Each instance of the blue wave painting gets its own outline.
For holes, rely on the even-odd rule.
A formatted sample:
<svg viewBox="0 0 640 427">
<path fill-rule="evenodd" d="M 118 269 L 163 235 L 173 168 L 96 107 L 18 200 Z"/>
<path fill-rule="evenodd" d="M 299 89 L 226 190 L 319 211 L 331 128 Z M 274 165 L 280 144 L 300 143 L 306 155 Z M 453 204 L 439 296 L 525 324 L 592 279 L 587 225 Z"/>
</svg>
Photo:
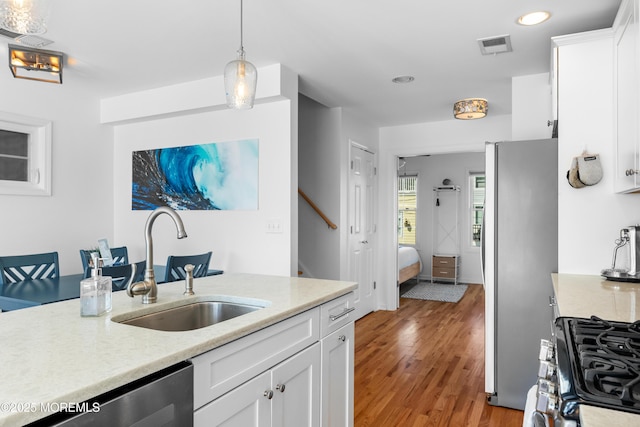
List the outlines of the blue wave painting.
<svg viewBox="0 0 640 427">
<path fill-rule="evenodd" d="M 258 139 L 136 151 L 132 153 L 132 210 L 152 210 L 161 206 L 168 206 L 177 210 L 258 210 Z"/>
</svg>

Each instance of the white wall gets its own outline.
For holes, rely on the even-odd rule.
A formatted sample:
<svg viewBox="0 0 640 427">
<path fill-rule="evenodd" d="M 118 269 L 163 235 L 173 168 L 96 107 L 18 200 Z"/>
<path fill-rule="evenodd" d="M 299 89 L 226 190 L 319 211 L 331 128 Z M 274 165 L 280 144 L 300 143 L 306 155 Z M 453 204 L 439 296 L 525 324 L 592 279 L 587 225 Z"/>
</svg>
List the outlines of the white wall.
<svg viewBox="0 0 640 427">
<path fill-rule="evenodd" d="M 0 85 L 2 92 L 0 99 L 0 111 L 52 121 L 52 196 L 20 196 L 0 195 L 0 223 L 2 230 L 0 241 L 0 255 L 15 255 L 54 251 L 59 251 L 61 274 L 78 273 L 82 270 L 79 249 L 97 246 L 97 240 L 102 237 L 113 238 L 112 129 L 99 125 L 99 101 L 91 86 L 82 85 L 74 70 L 65 70 L 65 79 L 62 85 L 13 78 L 9 69 L 6 65 L 0 69 Z M 0 56 L 7 58 L 6 44 L 0 47 Z"/>
<path fill-rule="evenodd" d="M 559 272 L 578 274 L 599 274 L 602 269 L 610 267 L 615 240 L 623 227 L 640 223 L 640 196 L 636 194 L 614 194 L 615 145 L 613 139 L 613 51 L 612 32 L 604 30 L 559 38 L 555 39 L 559 46 L 559 161 Z M 574 189 L 566 182 L 566 172 L 569 168 L 572 157 L 580 155 L 585 149 L 591 153 L 599 153 L 603 170 L 603 179 L 595 186 Z"/>
<path fill-rule="evenodd" d="M 216 108 L 223 99 L 198 101 L 198 95 L 213 85 L 211 79 L 180 85 L 181 98 L 172 103 L 171 97 L 160 95 L 176 91 L 173 86 L 103 101 L 103 121 L 114 122 L 114 238 L 112 245 L 128 245 L 131 260 L 145 259 L 144 225 L 150 211 L 131 211 L 131 152 L 137 150 L 230 141 L 255 138 L 259 140 L 259 209 L 254 211 L 180 211 L 188 235 L 187 239 L 177 240 L 174 225 L 167 216 L 158 217 L 153 227 L 154 263 L 163 263 L 169 254 L 192 254 L 213 251 L 211 267 L 227 271 L 283 275 L 294 275 L 298 267 L 291 260 L 297 260 L 297 209 L 290 192 L 297 187 L 297 126 L 297 77 L 286 72 L 272 74 L 275 80 L 271 81 L 268 73 L 261 70 L 259 87 L 265 88 L 272 85 L 277 96 L 270 96 L 267 102 L 257 102 L 252 110 L 240 111 Z M 282 233 L 267 233 L 267 222 L 278 221 L 282 227 Z M 194 96 L 185 98 L 184 91 L 193 91 Z M 162 99 L 162 106 L 158 106 L 157 99 Z"/>
<path fill-rule="evenodd" d="M 416 247 L 423 262 L 422 279 L 431 280 L 431 263 L 433 251 L 433 225 L 434 207 L 433 188 L 442 185 L 443 179 L 447 178 L 451 180 L 454 185 L 460 186 L 461 190 L 458 196 L 458 217 L 459 229 L 460 269 L 458 278 L 460 282 L 469 283 L 482 283 L 480 248 L 471 245 L 471 224 L 469 182 L 469 172 L 484 172 L 485 166 L 485 157 L 483 152 L 467 153 L 436 154 L 436 155 L 405 158 L 406 163 L 401 173 L 418 174 L 418 224 L 416 224 Z M 451 216 L 455 213 L 447 211 L 444 215 Z"/>
<path fill-rule="evenodd" d="M 337 225 L 338 229 L 330 229 L 325 222 L 301 196 L 299 200 L 299 229 L 298 238 L 300 267 L 304 277 L 311 277 L 336 280 L 340 278 L 340 232 L 346 223 L 341 222 L 340 171 L 344 166 L 340 156 L 340 145 L 341 108 L 329 108 L 305 96 L 299 95 L 299 170 L 298 179 L 300 188 L 331 221 Z"/>
<path fill-rule="evenodd" d="M 378 263 L 377 281 L 379 293 L 378 298 L 378 308 L 394 310 L 396 306 L 397 270 L 397 249 L 395 196 L 397 156 L 404 156 L 468 152 L 484 152 L 486 141 L 511 140 L 511 116 L 493 116 L 489 115 L 482 120 L 470 121 L 450 120 L 446 121 L 380 128 L 380 137 L 378 193 Z"/>
</svg>

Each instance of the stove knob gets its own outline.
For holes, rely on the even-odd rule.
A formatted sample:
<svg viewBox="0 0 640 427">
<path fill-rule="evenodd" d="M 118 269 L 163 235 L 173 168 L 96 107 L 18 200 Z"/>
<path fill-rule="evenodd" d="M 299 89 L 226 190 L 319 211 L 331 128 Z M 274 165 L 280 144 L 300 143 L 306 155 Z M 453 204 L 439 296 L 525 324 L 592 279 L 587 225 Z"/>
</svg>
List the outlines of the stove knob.
<svg viewBox="0 0 640 427">
<path fill-rule="evenodd" d="M 543 392 L 538 392 L 536 404 L 536 410 L 543 413 L 548 414 L 553 414 L 557 409 L 557 397 L 547 393 Z"/>
<path fill-rule="evenodd" d="M 538 375 L 539 378 L 547 379 L 548 380 L 553 379 L 556 373 L 556 365 L 548 361 L 540 361 Z"/>
<path fill-rule="evenodd" d="M 556 395 L 556 384 L 553 382 L 545 379 L 539 378 L 537 383 L 538 385 L 538 393 L 542 392 L 547 393 L 551 395 Z"/>
<path fill-rule="evenodd" d="M 553 361 L 555 353 L 553 343 L 547 340 L 543 339 L 542 338 L 540 347 L 539 360 L 549 361 Z"/>
</svg>

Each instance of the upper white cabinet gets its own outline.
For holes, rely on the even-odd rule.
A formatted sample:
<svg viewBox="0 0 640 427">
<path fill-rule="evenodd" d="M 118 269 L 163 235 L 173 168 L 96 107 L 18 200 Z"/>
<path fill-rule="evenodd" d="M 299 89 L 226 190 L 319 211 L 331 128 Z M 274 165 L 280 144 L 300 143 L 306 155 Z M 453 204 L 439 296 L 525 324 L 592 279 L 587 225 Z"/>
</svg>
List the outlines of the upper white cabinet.
<svg viewBox="0 0 640 427">
<path fill-rule="evenodd" d="M 640 146 L 638 126 L 640 122 L 638 103 L 640 99 L 639 85 L 640 69 L 638 65 L 639 55 L 638 0 L 623 0 L 614 24 L 614 140 L 616 145 L 615 192 L 632 192 L 640 189 L 639 165 Z"/>
</svg>

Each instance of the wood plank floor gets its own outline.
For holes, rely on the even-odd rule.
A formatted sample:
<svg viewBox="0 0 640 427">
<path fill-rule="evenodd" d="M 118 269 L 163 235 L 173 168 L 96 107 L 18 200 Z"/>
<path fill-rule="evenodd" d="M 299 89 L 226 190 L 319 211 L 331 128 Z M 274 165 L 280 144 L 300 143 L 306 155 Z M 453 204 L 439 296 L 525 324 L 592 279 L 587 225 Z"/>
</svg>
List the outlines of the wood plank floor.
<svg viewBox="0 0 640 427">
<path fill-rule="evenodd" d="M 402 426 L 474 426 L 518 427 L 522 425 L 523 411 L 487 405 L 484 390 L 484 294 L 482 285 L 470 285 L 462 300 L 456 304 L 400 298 L 400 308 L 396 311 L 377 311 L 357 320 L 355 328 L 355 403 L 354 414 L 356 427 L 379 426 L 389 427 Z"/>
</svg>

